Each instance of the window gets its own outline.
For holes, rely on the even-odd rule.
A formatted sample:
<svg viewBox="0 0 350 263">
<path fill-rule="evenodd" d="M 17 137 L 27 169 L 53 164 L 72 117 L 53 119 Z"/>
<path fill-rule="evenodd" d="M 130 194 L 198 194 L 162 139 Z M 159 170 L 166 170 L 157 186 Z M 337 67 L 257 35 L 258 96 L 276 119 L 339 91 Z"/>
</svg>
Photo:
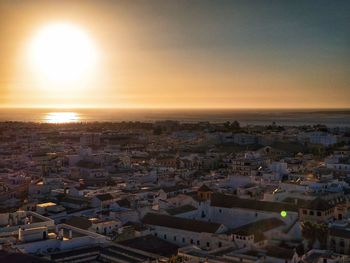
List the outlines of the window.
<svg viewBox="0 0 350 263">
<path fill-rule="evenodd" d="M 345 243 L 344 239 L 341 239 L 339 243 L 340 248 L 341 247 L 345 247 Z"/>
<path fill-rule="evenodd" d="M 200 245 L 200 241 L 198 239 L 197 241 L 197 245 L 199 246 Z"/>
<path fill-rule="evenodd" d="M 190 243 L 193 244 L 194 243 L 193 239 L 190 239 Z"/>
<path fill-rule="evenodd" d="M 310 211 L 309 214 L 309 215 L 313 216 L 314 215 L 314 211 Z"/>
<path fill-rule="evenodd" d="M 219 249 L 221 246 L 222 248 L 222 243 L 220 241 L 218 244 Z"/>
<path fill-rule="evenodd" d="M 307 214 L 307 210 L 303 210 L 302 212 L 305 216 Z"/>
<path fill-rule="evenodd" d="M 336 241 L 333 239 L 331 239 L 330 243 L 331 243 L 330 247 L 331 245 L 331 248 L 335 248 L 336 244 Z"/>
<path fill-rule="evenodd" d="M 182 241 L 184 244 L 185 242 L 185 238 L 183 236 Z"/>
<path fill-rule="evenodd" d="M 154 233 L 154 236 L 157 237 L 158 236 L 157 233 Z"/>
<path fill-rule="evenodd" d="M 222 209 L 219 209 L 219 213 L 222 213 Z"/>
<path fill-rule="evenodd" d="M 176 241 L 176 236 L 175 237 L 174 235 L 173 240 Z"/>
<path fill-rule="evenodd" d="M 164 235 L 164 239 L 167 239 L 167 235 L 165 233 Z"/>
<path fill-rule="evenodd" d="M 206 243 L 207 247 L 210 247 L 210 242 L 208 242 Z"/>
<path fill-rule="evenodd" d="M 323 214 L 319 211 L 317 211 L 317 216 L 321 216 Z"/>
</svg>

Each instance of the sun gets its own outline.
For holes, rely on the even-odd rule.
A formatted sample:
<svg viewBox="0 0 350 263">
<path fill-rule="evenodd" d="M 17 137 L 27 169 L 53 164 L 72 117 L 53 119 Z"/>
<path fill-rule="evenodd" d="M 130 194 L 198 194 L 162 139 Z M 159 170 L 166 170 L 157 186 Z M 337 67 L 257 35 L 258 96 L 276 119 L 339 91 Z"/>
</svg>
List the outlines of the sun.
<svg viewBox="0 0 350 263">
<path fill-rule="evenodd" d="M 89 36 L 83 29 L 76 25 L 67 23 L 56 23 L 44 26 L 35 34 L 30 42 L 28 50 L 29 60 L 31 69 L 36 72 L 39 76 L 47 79 L 52 82 L 58 83 L 65 82 L 70 82 L 80 80 L 90 73 L 96 65 L 98 56 L 96 48 L 92 40 Z"/>
<path fill-rule="evenodd" d="M 73 112 L 49 112 L 51 113 L 47 113 L 44 119 L 44 122 L 56 124 L 65 123 L 70 123 L 79 121 L 80 118 L 77 113 Z"/>
</svg>

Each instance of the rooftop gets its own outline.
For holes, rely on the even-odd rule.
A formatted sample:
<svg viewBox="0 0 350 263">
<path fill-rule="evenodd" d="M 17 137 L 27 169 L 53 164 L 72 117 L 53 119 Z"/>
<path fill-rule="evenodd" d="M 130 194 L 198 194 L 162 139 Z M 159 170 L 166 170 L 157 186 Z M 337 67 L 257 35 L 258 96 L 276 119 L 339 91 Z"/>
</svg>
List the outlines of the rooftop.
<svg viewBox="0 0 350 263">
<path fill-rule="evenodd" d="M 227 208 L 235 208 L 250 209 L 254 210 L 263 211 L 275 212 L 279 213 L 282 211 L 298 211 L 297 207 L 293 204 L 288 203 L 274 202 L 261 201 L 249 199 L 242 199 L 232 195 L 227 195 L 218 193 L 214 193 L 211 198 L 211 206 Z"/>
<path fill-rule="evenodd" d="M 96 198 L 100 200 L 101 201 L 113 200 L 114 198 L 111 194 L 107 193 L 108 194 L 104 194 L 96 195 Z"/>
<path fill-rule="evenodd" d="M 166 212 L 171 215 L 176 215 L 185 213 L 190 212 L 196 210 L 197 210 L 197 208 L 191 205 L 183 205 L 185 206 L 175 207 L 177 208 L 166 209 Z"/>
<path fill-rule="evenodd" d="M 65 224 L 69 225 L 82 229 L 86 230 L 90 228 L 92 224 L 92 222 L 87 218 L 86 217 L 72 216 L 72 217 L 66 220 L 65 223 Z"/>
<path fill-rule="evenodd" d="M 145 251 L 151 253 L 158 254 L 162 256 L 168 256 L 175 255 L 177 254 L 178 246 L 166 241 L 152 235 L 148 235 L 140 237 L 139 237 L 127 240 L 120 242 L 120 244 L 137 249 Z"/>
<path fill-rule="evenodd" d="M 245 235 L 251 235 L 255 234 L 259 232 L 265 232 L 284 225 L 286 224 L 281 220 L 277 218 L 266 218 L 268 219 L 264 219 L 253 222 L 231 230 L 229 232 L 234 234 Z"/>
<path fill-rule="evenodd" d="M 193 232 L 197 232 L 216 233 L 221 226 L 221 224 L 205 222 L 204 221 L 194 220 L 165 215 L 152 213 L 147 213 L 143 219 L 142 218 L 143 223 L 150 225 L 155 225 L 169 228 L 180 229 Z"/>
<path fill-rule="evenodd" d="M 203 184 L 198 190 L 198 192 L 212 192 L 212 191 L 207 185 Z"/>
</svg>

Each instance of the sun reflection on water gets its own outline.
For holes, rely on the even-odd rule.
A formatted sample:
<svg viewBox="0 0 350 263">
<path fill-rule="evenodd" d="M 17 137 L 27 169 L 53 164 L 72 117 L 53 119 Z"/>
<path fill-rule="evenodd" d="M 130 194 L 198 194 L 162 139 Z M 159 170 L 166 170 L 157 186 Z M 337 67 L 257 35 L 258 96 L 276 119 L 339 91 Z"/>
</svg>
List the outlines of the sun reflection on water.
<svg viewBox="0 0 350 263">
<path fill-rule="evenodd" d="M 59 124 L 62 123 L 69 123 L 78 122 L 80 119 L 79 115 L 77 113 L 73 112 L 50 112 L 46 114 L 44 118 L 44 122 L 49 123 Z"/>
</svg>

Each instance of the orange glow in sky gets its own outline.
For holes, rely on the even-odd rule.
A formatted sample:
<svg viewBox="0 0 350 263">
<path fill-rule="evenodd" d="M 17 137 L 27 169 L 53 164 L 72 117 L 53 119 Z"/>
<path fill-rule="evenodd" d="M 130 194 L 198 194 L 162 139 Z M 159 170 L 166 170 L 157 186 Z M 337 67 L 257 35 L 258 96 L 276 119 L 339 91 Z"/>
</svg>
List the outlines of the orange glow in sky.
<svg viewBox="0 0 350 263">
<path fill-rule="evenodd" d="M 273 5 L 256 1 L 249 2 L 229 1 L 220 2 L 203 0 L 199 2 L 150 0 L 146 3 L 142 1 L 40 1 L 18 1 L 2 0 L 0 4 L 0 107 L 38 107 L 61 108 L 89 107 L 110 108 L 322 108 L 350 108 L 350 58 L 348 26 L 350 22 L 342 4 L 319 6 L 306 2 L 302 10 L 294 1 Z"/>
</svg>

